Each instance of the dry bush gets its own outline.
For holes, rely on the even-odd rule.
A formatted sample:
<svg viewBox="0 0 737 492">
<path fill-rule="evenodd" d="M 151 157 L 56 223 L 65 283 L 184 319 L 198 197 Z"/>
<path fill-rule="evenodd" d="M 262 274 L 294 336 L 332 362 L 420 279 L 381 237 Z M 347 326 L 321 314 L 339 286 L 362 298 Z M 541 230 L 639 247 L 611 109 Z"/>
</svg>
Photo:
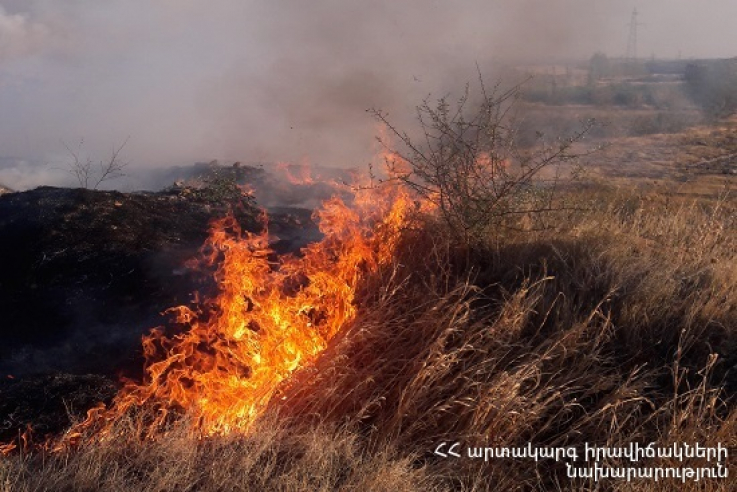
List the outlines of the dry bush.
<svg viewBox="0 0 737 492">
<path fill-rule="evenodd" d="M 513 227 L 517 217 L 543 214 L 567 208 L 557 191 L 562 178 L 561 165 L 568 165 L 566 180 L 576 175 L 574 165 L 586 152 L 573 152 L 573 145 L 582 140 L 595 124 L 593 120 L 580 123 L 575 131 L 568 136 L 549 138 L 538 131 L 534 144 L 523 147 L 520 143 L 520 123 L 517 119 L 517 104 L 522 94 L 520 84 L 502 92 L 498 85 L 488 93 L 480 76 L 480 95 L 472 96 L 468 85 L 456 104 L 452 105 L 445 96 L 433 105 L 426 99 L 417 109 L 420 137 L 414 138 L 392 124 L 386 113 L 376 109 L 369 110 L 397 142 L 396 146 L 386 138 L 378 138 L 385 150 L 388 181 L 399 183 L 436 206 L 440 216 L 456 237 L 469 244 L 477 243 L 490 234 L 496 234 Z"/>
<path fill-rule="evenodd" d="M 73 176 L 81 188 L 88 189 L 98 189 L 102 183 L 126 176 L 125 169 L 130 163 L 121 160 L 121 153 L 130 138 L 126 138 L 120 146 L 112 148 L 110 156 L 107 160 L 100 160 L 96 166 L 91 158 L 83 156 L 82 149 L 84 142 L 83 138 L 80 142 L 76 151 L 72 150 L 67 144 L 63 144 L 70 155 L 72 159 L 68 166 L 67 172 Z"/>
</svg>

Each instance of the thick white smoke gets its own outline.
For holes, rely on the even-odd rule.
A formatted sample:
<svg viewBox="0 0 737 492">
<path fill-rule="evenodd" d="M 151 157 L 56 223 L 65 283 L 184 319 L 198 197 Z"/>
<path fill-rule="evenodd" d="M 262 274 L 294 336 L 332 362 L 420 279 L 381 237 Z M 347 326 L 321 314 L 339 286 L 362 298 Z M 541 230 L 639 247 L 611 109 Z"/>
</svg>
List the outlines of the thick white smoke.
<svg viewBox="0 0 737 492">
<path fill-rule="evenodd" d="M 410 125 L 414 106 L 430 93 L 441 96 L 475 79 L 476 62 L 492 76 L 495 62 L 511 59 L 550 62 L 588 56 L 599 50 L 615 57 L 624 53 L 631 5 L 618 2 L 579 0 L 534 1 L 530 0 L 407 1 L 283 0 L 265 1 L 139 0 L 0 0 L 0 168 L 13 167 L 13 162 L 26 162 L 24 170 L 0 173 L 0 180 L 20 179 L 8 186 L 26 187 L 50 180 L 63 184 L 69 175 L 53 172 L 69 163 L 63 144 L 73 145 L 84 137 L 87 153 L 95 160 L 104 159 L 111 149 L 130 136 L 124 157 L 140 169 L 205 161 L 295 161 L 343 167 L 362 166 L 374 152 L 375 123 L 363 110 L 374 106 L 388 111 L 399 125 Z M 641 31 L 640 53 L 664 56 L 729 56 L 737 38 L 728 21 L 737 17 L 737 1 L 711 0 L 707 9 L 689 0 L 653 0 L 638 4 L 644 26 Z M 42 174 L 28 175 L 34 164 Z"/>
</svg>

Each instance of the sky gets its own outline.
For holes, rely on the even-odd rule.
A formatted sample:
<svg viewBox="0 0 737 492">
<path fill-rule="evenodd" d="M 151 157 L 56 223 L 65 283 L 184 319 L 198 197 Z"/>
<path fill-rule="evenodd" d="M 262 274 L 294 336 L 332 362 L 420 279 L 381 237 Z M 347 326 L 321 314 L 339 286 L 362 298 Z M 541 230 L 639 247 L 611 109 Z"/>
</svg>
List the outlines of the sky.
<svg viewBox="0 0 737 492">
<path fill-rule="evenodd" d="M 632 9 L 639 10 L 638 53 L 649 58 L 737 57 L 736 0 L 624 0 L 477 0 L 455 1 L 411 0 L 268 0 L 0 0 L 0 183 L 19 190 L 43 184 L 71 184 L 65 171 L 71 161 L 66 147 L 77 149 L 94 161 L 105 159 L 113 149 L 128 140 L 121 157 L 134 168 L 158 168 L 210 160 L 254 162 L 288 161 L 345 167 L 363 166 L 376 150 L 377 124 L 365 110 L 379 107 L 402 125 L 410 125 L 414 108 L 425 97 L 461 90 L 465 83 L 476 79 L 476 63 L 486 75 L 497 62 L 517 60 L 554 62 L 589 57 L 598 50 L 612 56 L 624 55 Z M 145 188 L 144 178 L 126 185 Z"/>
</svg>

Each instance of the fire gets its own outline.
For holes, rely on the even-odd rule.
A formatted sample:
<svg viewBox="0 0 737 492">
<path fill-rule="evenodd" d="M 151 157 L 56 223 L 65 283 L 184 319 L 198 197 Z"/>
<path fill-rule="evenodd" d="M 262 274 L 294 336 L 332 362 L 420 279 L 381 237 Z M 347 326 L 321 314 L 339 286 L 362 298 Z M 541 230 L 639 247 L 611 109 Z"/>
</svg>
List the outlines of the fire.
<svg viewBox="0 0 737 492">
<path fill-rule="evenodd" d="M 276 164 L 276 168 L 287 180 L 291 185 L 310 185 L 315 183 L 313 176 L 313 170 L 308 162 L 304 162 L 298 165 L 284 162 L 280 162 Z"/>
<path fill-rule="evenodd" d="M 405 193 L 393 188 L 381 193 L 366 190 L 358 192 L 351 207 L 334 197 L 316 214 L 324 239 L 305 248 L 300 256 L 289 255 L 275 261 L 268 245 L 268 233 L 254 234 L 242 231 L 231 216 L 215 223 L 203 251 L 206 264 L 217 267 L 215 277 L 220 292 L 214 300 L 191 307 L 183 306 L 172 309 L 184 331 L 168 336 L 163 329 L 153 330 L 143 341 L 146 363 L 143 383 L 127 382 L 109 407 L 100 406 L 90 411 L 86 420 L 68 431 L 59 446 L 73 445 L 91 434 L 92 439 L 103 439 L 111 433 L 115 423 L 137 409 L 145 409 L 150 415 L 139 437 L 152 438 L 174 417 L 187 416 L 197 435 L 205 436 L 247 431 L 272 399 L 280 397 L 280 389 L 295 371 L 312 363 L 337 333 L 353 320 L 357 313 L 356 296 L 361 280 L 390 262 L 399 236 L 415 204 Z"/>
</svg>

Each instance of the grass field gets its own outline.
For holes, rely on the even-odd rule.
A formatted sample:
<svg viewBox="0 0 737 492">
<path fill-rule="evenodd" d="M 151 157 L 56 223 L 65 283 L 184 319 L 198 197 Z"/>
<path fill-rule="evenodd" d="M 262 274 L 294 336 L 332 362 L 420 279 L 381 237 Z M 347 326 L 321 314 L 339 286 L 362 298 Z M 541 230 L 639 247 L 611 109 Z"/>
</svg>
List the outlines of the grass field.
<svg viewBox="0 0 737 492">
<path fill-rule="evenodd" d="M 611 187 L 575 191 L 577 211 L 558 212 L 553 228 L 538 232 L 500 234 L 472 250 L 455 242 L 435 218 L 423 217 L 420 225 L 406 231 L 392 264 L 366 280 L 360 292 L 358 317 L 313 366 L 297 373 L 287 392 L 287 404 L 274 403 L 249 435 L 204 439 L 193 438 L 181 422 L 152 442 L 134 442 L 124 436 L 62 454 L 11 456 L 0 461 L 0 490 L 489 490 L 600 490 L 594 482 L 567 479 L 564 463 L 555 461 L 443 459 L 431 453 L 440 441 L 456 441 L 475 446 L 564 446 L 692 443 L 737 447 L 737 410 L 735 406 L 737 355 L 737 199 L 727 194 L 709 199 L 684 197 L 682 186 L 677 193 Z M 728 479 L 705 479 L 700 482 L 604 481 L 604 490 L 731 490 Z M 685 466 L 676 460 L 656 459 L 649 466 Z M 611 459 L 611 467 L 628 461 Z"/>
<path fill-rule="evenodd" d="M 550 448 L 583 450 L 586 445 L 619 448 L 635 444 L 662 448 L 682 444 L 737 449 L 737 202 L 732 154 L 737 153 L 737 122 L 727 120 L 667 133 L 596 136 L 575 145 L 608 145 L 586 158 L 587 179 L 562 189 L 563 206 L 541 214 L 525 213 L 488 226 L 469 243 L 440 215 L 418 207 L 399 235 L 391 257 L 364 275 L 355 292 L 356 313 L 313 363 L 291 375 L 250 430 L 205 438 L 187 418 L 174 419 L 149 439 L 138 438 L 152 417 L 145 410 L 126 412 L 104 436 L 59 452 L 17 452 L 0 459 L 0 491 L 367 490 L 439 491 L 443 490 L 734 491 L 732 478 L 605 480 L 569 477 L 571 460 L 507 458 L 486 460 L 469 458 L 468 448 Z M 634 464 L 627 458 L 610 456 L 598 464 L 606 467 L 689 468 L 715 467 L 717 463 L 695 458 L 654 457 Z M 457 443 L 463 457 L 441 456 L 434 452 L 440 443 Z M 733 455 L 717 464 L 729 468 Z"/>
</svg>

